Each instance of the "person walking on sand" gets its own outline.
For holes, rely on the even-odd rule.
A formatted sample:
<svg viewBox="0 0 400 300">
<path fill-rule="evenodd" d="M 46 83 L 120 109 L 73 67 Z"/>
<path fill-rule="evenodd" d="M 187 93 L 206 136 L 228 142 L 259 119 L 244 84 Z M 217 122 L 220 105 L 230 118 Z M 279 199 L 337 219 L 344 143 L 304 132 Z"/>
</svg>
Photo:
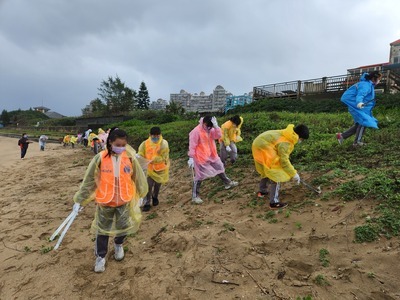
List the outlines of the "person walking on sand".
<svg viewBox="0 0 400 300">
<path fill-rule="evenodd" d="M 92 131 L 92 129 L 89 129 L 85 131 L 83 138 L 83 143 L 84 147 L 87 147 L 88 145 L 89 136 Z"/>
<path fill-rule="evenodd" d="M 94 269 L 97 273 L 105 271 L 105 266 L 106 262 L 105 258 L 108 251 L 108 246 L 109 236 L 114 236 L 114 257 L 118 262 L 124 258 L 124 254 L 123 243 L 127 235 L 137 231 L 141 220 L 141 214 L 139 206 L 139 198 L 143 197 L 147 194 L 148 188 L 146 178 L 135 156 L 135 150 L 127 144 L 127 134 L 124 130 L 114 129 L 110 134 L 106 143 L 106 150 L 101 152 L 94 156 L 87 169 L 82 183 L 74 198 L 73 210 L 77 212 L 84 206 L 93 200 L 97 203 L 96 208 L 95 217 L 92 223 L 92 230 L 96 234 L 95 245 L 95 251 L 96 259 Z"/>
<path fill-rule="evenodd" d="M 232 117 L 221 126 L 222 136 L 219 140 L 220 144 L 220 158 L 224 165 L 226 165 L 226 161 L 229 153 L 230 161 L 232 164 L 236 161 L 238 156 L 237 151 L 236 143 L 242 141 L 241 134 L 241 127 L 243 124 L 243 118 L 238 115 Z"/>
<path fill-rule="evenodd" d="M 286 207 L 287 203 L 280 202 L 279 195 L 280 183 L 288 181 L 292 178 L 300 185 L 300 176 L 291 164 L 289 157 L 294 148 L 295 144 L 300 143 L 309 137 L 309 130 L 307 126 L 303 125 L 294 126 L 293 124 L 289 124 L 286 129 L 280 130 L 273 130 L 267 131 L 261 134 L 253 141 L 252 148 L 252 152 L 257 172 L 261 175 L 261 180 L 259 186 L 260 190 L 257 196 L 263 198 L 269 194 L 270 209 L 274 210 Z"/>
<path fill-rule="evenodd" d="M 139 146 L 138 155 L 143 158 L 145 158 L 148 163 L 147 168 L 147 181 L 149 190 L 144 201 L 144 205 L 141 211 L 149 211 L 151 207 L 150 204 L 152 200 L 152 206 L 157 206 L 159 202 L 158 196 L 161 185 L 169 181 L 169 168 L 170 164 L 169 157 L 169 146 L 167 141 L 162 136 L 160 127 L 152 127 L 150 130 L 149 138 Z"/>
<path fill-rule="evenodd" d="M 23 133 L 21 139 L 18 140 L 18 146 L 20 146 L 21 152 L 21 159 L 24 160 L 25 156 L 26 155 L 29 144 L 29 143 L 33 143 L 29 140 L 28 139 L 28 135 L 25 133 Z"/>
<path fill-rule="evenodd" d="M 376 103 L 375 96 L 375 86 L 379 84 L 382 75 L 378 70 L 370 73 L 364 73 L 361 77 L 359 82 L 353 85 L 347 90 L 344 93 L 341 98 L 341 101 L 348 106 L 348 109 L 354 120 L 354 125 L 346 131 L 342 133 L 337 133 L 336 137 L 339 143 L 342 144 L 344 140 L 355 134 L 353 145 L 354 147 L 366 145 L 362 141 L 363 136 L 366 127 L 378 129 L 378 123 L 377 119 L 373 117 L 372 111 Z"/>
<path fill-rule="evenodd" d="M 199 204 L 203 203 L 202 199 L 199 197 L 200 187 L 203 180 L 209 178 L 216 176 L 219 176 L 225 185 L 225 189 L 229 189 L 238 185 L 238 182 L 230 180 L 226 175 L 224 166 L 220 158 L 217 153 L 215 141 L 216 140 L 221 138 L 221 130 L 218 125 L 216 117 L 206 116 L 200 119 L 199 124 L 189 134 L 189 151 L 188 153 L 189 157 L 188 164 L 189 168 L 194 169 L 194 173 L 192 193 L 192 203 Z"/>
<path fill-rule="evenodd" d="M 48 139 L 49 138 L 45 135 L 41 135 L 39 138 L 39 142 L 40 150 L 43 151 L 45 150 L 45 146 Z"/>
</svg>

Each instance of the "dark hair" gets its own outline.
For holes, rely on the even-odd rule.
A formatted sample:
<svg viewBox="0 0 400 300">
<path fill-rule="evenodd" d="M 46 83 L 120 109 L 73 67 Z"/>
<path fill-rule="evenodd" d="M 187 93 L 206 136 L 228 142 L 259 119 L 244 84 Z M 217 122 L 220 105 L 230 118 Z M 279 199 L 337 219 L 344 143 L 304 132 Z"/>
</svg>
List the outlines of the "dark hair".
<svg viewBox="0 0 400 300">
<path fill-rule="evenodd" d="M 368 80 L 372 80 L 376 81 L 376 80 L 381 78 L 382 77 L 382 73 L 378 71 L 374 71 L 369 73 L 364 77 Z"/>
<path fill-rule="evenodd" d="M 161 131 L 160 127 L 152 127 L 150 130 L 150 135 L 160 135 L 161 133 Z"/>
<path fill-rule="evenodd" d="M 297 135 L 298 133 L 299 138 L 306 139 L 310 138 L 309 137 L 309 130 L 307 126 L 302 124 L 299 124 L 301 125 L 297 125 L 294 129 L 294 131 Z"/>
<path fill-rule="evenodd" d="M 26 133 L 22 133 L 22 138 L 25 134 L 26 136 Z"/>
<path fill-rule="evenodd" d="M 111 143 L 115 141 L 118 138 L 127 140 L 128 137 L 126 132 L 117 128 L 112 128 L 108 136 L 106 144 L 107 150 L 108 151 L 107 156 L 111 156 L 112 148 Z"/>
<path fill-rule="evenodd" d="M 208 127 L 213 127 L 213 125 L 211 121 L 212 117 L 210 115 L 206 115 L 203 119 L 203 124 L 204 124 Z"/>
<path fill-rule="evenodd" d="M 239 115 L 234 115 L 234 116 L 230 118 L 231 123 L 232 122 L 237 126 L 239 126 L 241 124 L 241 120 Z"/>
</svg>

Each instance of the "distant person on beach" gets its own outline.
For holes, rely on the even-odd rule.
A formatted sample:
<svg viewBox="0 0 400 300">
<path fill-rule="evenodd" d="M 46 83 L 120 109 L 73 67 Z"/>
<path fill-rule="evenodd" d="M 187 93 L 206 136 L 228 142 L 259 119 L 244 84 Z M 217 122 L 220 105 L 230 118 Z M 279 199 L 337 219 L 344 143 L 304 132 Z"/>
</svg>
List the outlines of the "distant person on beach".
<svg viewBox="0 0 400 300">
<path fill-rule="evenodd" d="M 375 96 L 375 86 L 378 85 L 383 75 L 378 71 L 368 73 L 364 73 L 361 77 L 359 82 L 353 85 L 347 90 L 344 93 L 341 98 L 341 101 L 348 106 L 348 109 L 354 120 L 354 125 L 346 131 L 342 133 L 337 133 L 336 137 L 339 143 L 342 144 L 344 140 L 355 134 L 353 145 L 354 147 L 366 145 L 362 140 L 366 127 L 378 129 L 378 123 L 377 119 L 373 117 L 372 111 L 376 103 Z"/>
<path fill-rule="evenodd" d="M 220 140 L 219 139 L 220 145 L 220 158 L 224 165 L 226 165 L 226 161 L 229 154 L 230 160 L 232 164 L 236 161 L 238 156 L 237 151 L 236 143 L 242 141 L 241 134 L 241 127 L 243 123 L 243 118 L 238 115 L 232 117 L 221 126 L 222 136 Z"/>
<path fill-rule="evenodd" d="M 25 133 L 23 133 L 21 139 L 19 139 L 18 144 L 19 147 L 20 145 L 21 153 L 21 157 L 22 161 L 24 159 L 28 149 L 29 143 L 33 143 L 29 140 L 28 139 L 28 135 Z"/>
<path fill-rule="evenodd" d="M 138 151 L 138 158 L 144 158 L 148 162 L 147 169 L 147 181 L 149 190 L 144 201 L 142 211 L 149 211 L 151 207 L 150 202 L 153 206 L 157 206 L 159 202 L 158 196 L 161 185 L 169 181 L 169 168 L 170 164 L 169 159 L 169 146 L 167 141 L 162 136 L 160 127 L 152 127 L 150 130 L 149 137 L 146 141 L 142 142 Z"/>
<path fill-rule="evenodd" d="M 46 143 L 48 139 L 49 138 L 45 135 L 41 135 L 39 138 L 39 142 L 40 150 L 43 151 L 45 150 Z"/>
<path fill-rule="evenodd" d="M 270 130 L 263 133 L 256 137 L 252 145 L 252 152 L 257 172 L 261 175 L 261 180 L 259 186 L 258 198 L 263 198 L 269 195 L 270 209 L 274 210 L 286 207 L 287 203 L 280 202 L 279 197 L 280 183 L 288 181 L 293 178 L 300 185 L 300 176 L 291 164 L 289 157 L 296 144 L 301 142 L 309 137 L 309 130 L 307 126 L 303 125 L 294 126 L 293 124 L 289 124 L 286 129 L 280 130 Z"/>
<path fill-rule="evenodd" d="M 92 129 L 87 129 L 89 130 L 85 131 L 83 138 L 83 143 L 84 147 L 87 147 L 88 145 L 89 136 L 92 131 Z"/>
<path fill-rule="evenodd" d="M 92 223 L 92 231 L 96 234 L 95 245 L 95 251 L 96 259 L 94 269 L 95 272 L 104 272 L 106 262 L 105 258 L 108 251 L 108 246 L 109 236 L 114 236 L 114 260 L 120 261 L 125 257 L 123 243 L 127 235 L 134 233 L 138 230 L 141 219 L 141 212 L 139 206 L 139 199 L 145 196 L 148 191 L 148 187 L 146 177 L 135 156 L 136 154 L 135 150 L 127 144 L 127 133 L 122 130 L 116 129 L 111 131 L 107 140 L 107 149 L 94 156 L 87 169 L 82 183 L 79 190 L 74 197 L 74 203 L 73 210 L 79 212 L 81 205 L 84 206 L 93 200 L 97 203 L 95 217 Z"/>
<path fill-rule="evenodd" d="M 226 176 L 224 166 L 220 158 L 217 153 L 215 141 L 221 138 L 222 134 L 215 117 L 207 116 L 200 119 L 199 124 L 189 134 L 189 150 L 188 154 L 189 158 L 188 163 L 189 168 L 194 171 L 193 177 L 192 200 L 193 204 L 200 204 L 204 202 L 199 196 L 201 184 L 203 180 L 217 176 L 222 180 L 225 186 L 225 189 L 229 189 L 238 185 L 238 182 L 233 181 Z"/>
</svg>

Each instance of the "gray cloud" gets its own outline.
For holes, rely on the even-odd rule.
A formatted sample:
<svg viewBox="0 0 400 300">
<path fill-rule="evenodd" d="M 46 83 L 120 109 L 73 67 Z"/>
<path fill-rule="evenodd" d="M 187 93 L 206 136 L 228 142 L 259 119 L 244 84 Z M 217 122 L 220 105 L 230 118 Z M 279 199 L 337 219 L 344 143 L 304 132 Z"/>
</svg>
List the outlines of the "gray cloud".
<svg viewBox="0 0 400 300">
<path fill-rule="evenodd" d="M 343 74 L 347 68 L 388 61 L 389 43 L 400 38 L 397 15 L 400 5 L 396 0 L 377 1 L 365 0 L 309 1 L 217 0 L 189 1 L 185 0 L 151 1 L 39 0 L 8 0 L 0 2 L 0 109 L 24 109 L 43 104 L 53 110 L 66 115 L 79 115 L 82 108 L 97 96 L 97 89 L 103 79 L 117 74 L 131 88 L 137 89 L 143 79 L 146 83 L 152 100 L 159 98 L 169 99 L 169 94 L 184 89 L 190 92 L 203 92 L 210 93 L 219 83 L 234 94 L 249 92 L 254 85 Z"/>
</svg>

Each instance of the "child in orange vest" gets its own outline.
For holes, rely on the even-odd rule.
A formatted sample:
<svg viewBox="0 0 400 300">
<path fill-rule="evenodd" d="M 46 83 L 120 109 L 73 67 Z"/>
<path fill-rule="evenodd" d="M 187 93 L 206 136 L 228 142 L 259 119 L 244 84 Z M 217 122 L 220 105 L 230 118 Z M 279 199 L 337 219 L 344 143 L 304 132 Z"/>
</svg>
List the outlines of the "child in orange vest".
<svg viewBox="0 0 400 300">
<path fill-rule="evenodd" d="M 161 185 L 169 181 L 169 148 L 168 143 L 162 136 L 160 127 L 152 127 L 150 130 L 150 137 L 139 146 L 138 155 L 143 158 L 145 158 L 148 163 L 147 170 L 147 181 L 149 190 L 144 201 L 144 205 L 141 211 L 149 211 L 151 207 L 150 205 L 151 199 L 153 207 L 159 204 L 158 196 Z"/>
<path fill-rule="evenodd" d="M 90 163 L 86 171 L 84 179 L 79 190 L 74 197 L 74 205 L 73 210 L 78 212 L 81 206 L 87 205 L 90 201 L 95 200 L 96 204 L 96 213 L 92 225 L 92 229 L 96 235 L 95 248 L 96 260 L 94 270 L 96 272 L 105 272 L 105 259 L 108 249 L 109 236 L 114 236 L 115 260 L 119 261 L 124 258 L 124 254 L 123 243 L 126 236 L 137 231 L 141 220 L 141 215 L 138 199 L 146 195 L 148 187 L 145 176 L 140 166 L 135 157 L 135 150 L 127 144 L 127 134 L 124 130 L 114 129 L 110 134 L 106 142 L 107 149 L 97 154 Z"/>
</svg>

